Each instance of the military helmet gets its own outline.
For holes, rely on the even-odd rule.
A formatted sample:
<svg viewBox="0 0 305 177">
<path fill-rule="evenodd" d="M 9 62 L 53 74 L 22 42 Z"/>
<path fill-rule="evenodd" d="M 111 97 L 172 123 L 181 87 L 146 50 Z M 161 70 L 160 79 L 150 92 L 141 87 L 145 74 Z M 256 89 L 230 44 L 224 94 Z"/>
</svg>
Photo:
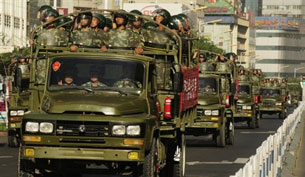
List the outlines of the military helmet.
<svg viewBox="0 0 305 177">
<path fill-rule="evenodd" d="M 189 19 L 188 18 L 188 16 L 182 13 L 181 14 L 177 14 L 183 18 L 183 20 Z"/>
<path fill-rule="evenodd" d="M 178 14 L 183 20 L 183 25 L 185 30 L 189 30 L 187 29 L 190 28 L 189 24 L 187 24 L 188 16 L 184 14 Z"/>
<path fill-rule="evenodd" d="M 126 26 L 128 22 L 128 17 L 125 13 L 125 10 L 119 10 L 119 12 L 115 12 L 113 20 L 114 19 L 113 21 L 116 23 L 116 20 L 115 19 L 119 17 L 123 18 L 124 20 L 124 21 L 123 25 Z"/>
<path fill-rule="evenodd" d="M 237 59 L 237 55 L 234 53 L 226 53 L 225 56 L 226 58 L 230 59 L 231 55 L 232 56 L 236 59 Z"/>
<path fill-rule="evenodd" d="M 157 10 L 153 11 L 154 20 L 155 20 L 157 16 L 163 16 L 164 18 L 161 22 L 161 24 L 166 25 L 164 26 L 168 25 L 170 17 L 171 17 L 170 13 L 166 10 L 164 9 L 155 9 Z"/>
<path fill-rule="evenodd" d="M 66 29 L 70 29 L 72 26 L 72 19 L 68 17 L 64 16 L 66 17 L 63 17 L 59 18 L 58 23 L 58 25 L 64 27 Z M 69 22 L 71 23 L 68 23 Z M 63 24 L 65 25 L 62 25 Z"/>
<path fill-rule="evenodd" d="M 199 58 L 206 58 L 206 54 L 204 53 L 200 53 L 199 56 Z"/>
<path fill-rule="evenodd" d="M 133 10 L 131 11 L 130 12 L 130 13 L 137 14 L 138 16 L 133 15 L 129 15 L 129 20 L 133 22 L 134 21 L 142 21 L 143 19 L 139 17 L 140 15 L 141 17 L 142 14 L 143 13 L 138 10 Z"/>
<path fill-rule="evenodd" d="M 47 11 L 53 9 L 51 6 L 47 5 L 44 5 L 40 7 L 38 11 L 39 11 L 40 15 L 40 19 L 41 21 L 45 18 L 44 15 Z"/>
<path fill-rule="evenodd" d="M 111 30 L 112 26 L 112 22 L 113 23 L 111 19 L 110 18 L 106 18 L 105 25 L 106 26 L 110 28 Z"/>
<path fill-rule="evenodd" d="M 54 16 L 55 18 L 59 16 L 59 13 L 54 9 L 49 9 L 49 10 L 45 12 L 44 16 L 44 20 L 45 19 L 49 17 Z"/>
<path fill-rule="evenodd" d="M 90 25 L 92 18 L 92 13 L 90 12 L 83 12 L 85 13 L 80 13 L 77 18 L 78 19 L 78 23 L 81 23 L 79 22 L 83 19 L 88 19 L 89 20 L 88 25 Z"/>
<path fill-rule="evenodd" d="M 143 27 L 143 28 L 148 29 L 154 29 L 158 26 L 154 23 L 152 22 L 146 22 Z"/>
<path fill-rule="evenodd" d="M 179 23 L 183 24 L 181 23 L 183 23 L 183 19 L 178 15 L 176 15 L 172 16 L 169 20 L 168 27 L 172 29 L 179 30 Z"/>
<path fill-rule="evenodd" d="M 93 12 L 92 17 L 98 18 L 96 19 L 100 19 L 99 20 L 98 28 L 104 28 L 106 24 L 106 19 L 104 15 L 99 13 L 94 13 Z"/>
</svg>

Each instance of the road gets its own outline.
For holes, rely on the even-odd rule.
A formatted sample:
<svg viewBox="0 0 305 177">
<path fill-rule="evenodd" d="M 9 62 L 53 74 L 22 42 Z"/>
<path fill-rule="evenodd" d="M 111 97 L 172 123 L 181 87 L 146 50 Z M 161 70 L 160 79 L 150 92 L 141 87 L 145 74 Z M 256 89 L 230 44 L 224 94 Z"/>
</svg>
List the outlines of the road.
<svg viewBox="0 0 305 177">
<path fill-rule="evenodd" d="M 187 136 L 187 162 L 186 171 L 187 177 L 223 177 L 232 175 L 242 167 L 251 155 L 255 154 L 256 148 L 260 146 L 263 141 L 270 135 L 274 133 L 281 124 L 283 120 L 278 119 L 276 115 L 272 116 L 265 115 L 261 122 L 261 128 L 252 130 L 247 128 L 247 125 L 242 123 L 235 125 L 235 142 L 234 146 L 227 146 L 224 148 L 217 148 L 209 136 L 203 137 L 199 137 Z M 0 145 L 0 177 L 13 177 L 17 176 L 17 160 L 18 148 L 8 148 L 7 145 Z M 94 177 L 98 175 L 82 175 L 88 177 Z"/>
</svg>

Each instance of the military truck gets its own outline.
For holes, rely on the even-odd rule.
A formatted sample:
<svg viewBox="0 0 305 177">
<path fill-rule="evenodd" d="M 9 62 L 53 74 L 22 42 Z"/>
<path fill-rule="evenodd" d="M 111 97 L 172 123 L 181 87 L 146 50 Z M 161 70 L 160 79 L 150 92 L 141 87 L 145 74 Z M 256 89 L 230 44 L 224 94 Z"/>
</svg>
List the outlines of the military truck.
<svg viewBox="0 0 305 177">
<path fill-rule="evenodd" d="M 229 91 L 224 83 L 229 82 L 228 77 L 229 73 L 217 71 L 215 69 L 215 63 L 208 61 L 204 61 L 206 62 L 199 63 L 200 68 L 199 81 L 199 90 L 197 112 L 197 117 L 194 119 L 189 119 L 187 125 L 186 130 L 188 134 L 196 136 L 207 135 L 212 134 L 217 146 L 223 147 L 227 144 L 234 144 L 234 127 L 232 117 L 232 112 L 229 105 L 226 105 L 225 97 L 229 95 Z"/>
<path fill-rule="evenodd" d="M 260 98 L 261 102 L 259 104 L 259 114 L 262 119 L 264 113 L 265 114 L 270 114 L 268 115 L 275 114 L 279 113 L 278 114 L 279 119 L 283 119 L 286 118 L 287 114 L 286 94 L 286 90 L 281 88 L 279 85 L 275 85 L 271 83 L 266 83 L 268 84 L 263 85 L 260 90 Z"/>
<path fill-rule="evenodd" d="M 8 146 L 11 147 L 19 147 L 21 139 L 20 138 L 20 133 L 22 118 L 24 114 L 28 109 L 29 101 L 29 93 L 30 93 L 28 89 L 29 85 L 29 65 L 25 64 L 18 64 L 16 69 L 14 70 L 12 74 L 13 74 L 12 78 L 9 83 L 9 88 L 12 88 L 9 90 L 9 94 L 8 115 Z"/>
<path fill-rule="evenodd" d="M 93 165 L 103 167 L 98 169 L 91 169 L 98 173 L 132 174 L 136 176 L 155 176 L 159 174 L 163 176 L 185 176 L 185 138 L 184 134 L 186 120 L 196 115 L 198 80 L 198 67 L 190 65 L 190 60 L 181 60 L 181 39 L 176 35 L 180 49 L 180 54 L 176 50 L 147 48 L 143 54 L 147 56 L 135 55 L 133 50 L 110 49 L 103 53 L 100 49 L 88 48 L 80 46 L 78 51 L 72 53 L 67 47 L 47 46 L 35 46 L 30 74 L 30 85 L 29 110 L 22 119 L 21 130 L 22 143 L 19 152 L 19 162 L 18 172 L 19 176 L 56 175 L 65 175 L 80 176 L 82 172 L 86 171 Z M 99 72 L 99 81 L 108 86 L 94 88 L 83 86 L 92 76 L 92 71 Z M 114 86 L 117 80 L 127 77 L 138 86 L 134 88 L 124 88 Z M 69 73 L 71 78 L 71 70 L 73 74 L 73 85 L 61 85 L 65 73 Z M 158 87 L 157 81 L 158 77 L 166 78 L 166 87 Z M 163 63 L 165 67 L 165 72 L 157 72 L 158 61 Z M 169 32 L 169 28 L 163 27 Z"/>
<path fill-rule="evenodd" d="M 293 106 L 297 107 L 298 106 L 300 101 L 301 101 L 302 93 L 302 89 L 300 84 L 299 79 L 294 80 L 290 79 L 289 81 L 288 79 L 287 87 L 288 97 L 288 101 L 287 101 L 289 105 L 289 106 L 293 107 Z"/>
<path fill-rule="evenodd" d="M 247 121 L 248 127 L 252 129 L 257 128 L 259 128 L 260 124 L 260 119 L 259 115 L 257 111 L 257 107 L 256 104 L 259 103 L 254 100 L 258 98 L 255 94 L 255 86 L 252 82 L 249 77 L 250 76 L 249 69 L 245 69 L 241 66 L 239 66 L 238 73 L 238 74 L 235 79 L 237 79 L 236 80 L 233 111 L 234 122 L 240 122 Z"/>
</svg>

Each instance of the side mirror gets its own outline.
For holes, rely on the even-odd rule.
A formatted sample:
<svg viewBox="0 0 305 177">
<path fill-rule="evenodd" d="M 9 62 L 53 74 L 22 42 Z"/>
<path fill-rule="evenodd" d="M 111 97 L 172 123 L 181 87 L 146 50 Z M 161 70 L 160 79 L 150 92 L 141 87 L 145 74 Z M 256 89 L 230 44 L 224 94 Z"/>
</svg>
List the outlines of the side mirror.
<svg viewBox="0 0 305 177">
<path fill-rule="evenodd" d="M 17 77 L 16 84 L 19 89 L 24 90 L 29 88 L 29 73 L 27 72 L 22 72 L 24 71 L 20 68 L 18 68 L 17 71 Z"/>
<path fill-rule="evenodd" d="M 181 92 L 182 92 L 183 88 L 183 76 L 181 72 L 176 72 L 174 75 L 173 83 L 173 87 L 174 91 Z"/>
</svg>

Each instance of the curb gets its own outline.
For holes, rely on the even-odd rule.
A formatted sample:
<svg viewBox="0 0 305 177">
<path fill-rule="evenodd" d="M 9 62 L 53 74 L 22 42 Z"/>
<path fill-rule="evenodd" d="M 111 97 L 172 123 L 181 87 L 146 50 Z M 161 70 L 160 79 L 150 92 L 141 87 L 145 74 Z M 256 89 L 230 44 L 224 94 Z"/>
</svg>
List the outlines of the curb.
<svg viewBox="0 0 305 177">
<path fill-rule="evenodd" d="M 295 170 L 297 158 L 297 153 L 300 146 L 301 140 L 303 136 L 303 132 L 305 127 L 305 122 L 304 115 L 305 114 L 301 115 L 301 122 L 298 124 L 296 129 L 295 134 L 291 143 L 288 148 L 286 155 L 284 157 L 284 161 L 281 176 L 286 177 L 295 177 L 295 175 L 293 173 L 294 168 Z"/>
</svg>

